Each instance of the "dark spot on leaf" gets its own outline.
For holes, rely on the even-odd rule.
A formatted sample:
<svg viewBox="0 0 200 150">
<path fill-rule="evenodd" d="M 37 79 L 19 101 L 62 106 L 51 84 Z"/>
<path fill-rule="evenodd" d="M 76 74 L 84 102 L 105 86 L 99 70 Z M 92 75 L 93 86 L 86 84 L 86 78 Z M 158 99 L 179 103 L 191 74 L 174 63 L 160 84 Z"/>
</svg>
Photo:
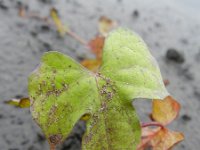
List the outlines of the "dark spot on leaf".
<svg viewBox="0 0 200 150">
<path fill-rule="evenodd" d="M 70 65 L 67 67 L 71 68 L 73 66 Z"/>
<path fill-rule="evenodd" d="M 112 133 L 112 128 L 106 128 L 106 132 L 110 133 L 111 131 Z"/>
<path fill-rule="evenodd" d="M 111 92 L 107 92 L 107 99 L 109 100 L 113 98 L 113 93 Z"/>
<path fill-rule="evenodd" d="M 54 69 L 52 71 L 54 74 L 58 72 L 56 71 L 58 70 Z"/>
<path fill-rule="evenodd" d="M 173 48 L 169 48 L 167 51 L 166 56 L 167 59 L 174 62 L 179 63 L 183 63 L 185 60 L 183 54 L 180 53 L 180 52 Z"/>
</svg>

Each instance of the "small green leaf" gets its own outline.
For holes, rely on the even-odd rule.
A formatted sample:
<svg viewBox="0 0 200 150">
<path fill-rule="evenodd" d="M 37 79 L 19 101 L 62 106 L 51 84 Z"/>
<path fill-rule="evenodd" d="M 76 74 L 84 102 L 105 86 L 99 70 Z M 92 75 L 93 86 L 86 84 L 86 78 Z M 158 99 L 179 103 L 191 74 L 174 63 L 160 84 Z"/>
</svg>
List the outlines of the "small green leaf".
<svg viewBox="0 0 200 150">
<path fill-rule="evenodd" d="M 103 59 L 103 63 L 99 73 L 92 73 L 84 68 L 69 57 L 58 52 L 50 52 L 45 54 L 42 58 L 42 62 L 39 68 L 33 72 L 29 79 L 29 93 L 31 101 L 31 110 L 33 117 L 42 129 L 51 144 L 57 144 L 63 141 L 69 134 L 78 119 L 85 120 L 89 120 L 87 124 L 87 131 L 83 139 L 82 150 L 103 150 L 137 149 L 136 147 L 140 141 L 140 124 L 136 112 L 132 106 L 131 101 L 135 98 L 151 98 L 161 99 L 168 95 L 163 84 L 159 69 L 156 62 L 150 54 L 145 44 L 138 36 L 131 32 L 120 28 L 109 35 L 104 46 Z"/>
</svg>

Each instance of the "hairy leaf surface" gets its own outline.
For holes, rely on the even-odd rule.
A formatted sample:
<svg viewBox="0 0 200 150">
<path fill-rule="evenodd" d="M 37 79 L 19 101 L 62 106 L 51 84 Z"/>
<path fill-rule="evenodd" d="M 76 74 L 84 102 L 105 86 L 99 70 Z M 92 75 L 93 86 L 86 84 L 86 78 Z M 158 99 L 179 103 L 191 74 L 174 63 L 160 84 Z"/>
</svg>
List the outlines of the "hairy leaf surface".
<svg viewBox="0 0 200 150">
<path fill-rule="evenodd" d="M 31 110 L 33 117 L 42 129 L 49 140 L 50 143 L 57 144 L 63 141 L 68 135 L 76 122 L 85 114 L 90 114 L 91 117 L 87 124 L 87 131 L 83 139 L 83 149 L 92 150 L 95 148 L 97 150 L 108 150 L 135 149 L 140 140 L 140 124 L 135 111 L 130 102 L 135 98 L 162 99 L 168 95 L 163 84 L 159 69 L 156 62 L 149 52 L 143 41 L 135 34 L 127 30 L 120 28 L 110 34 L 106 40 L 103 53 L 103 63 L 99 73 L 93 73 L 89 71 L 76 62 L 72 58 L 58 52 L 51 52 L 47 53 L 43 56 L 41 65 L 33 72 L 29 78 L 29 91 L 31 102 Z"/>
</svg>

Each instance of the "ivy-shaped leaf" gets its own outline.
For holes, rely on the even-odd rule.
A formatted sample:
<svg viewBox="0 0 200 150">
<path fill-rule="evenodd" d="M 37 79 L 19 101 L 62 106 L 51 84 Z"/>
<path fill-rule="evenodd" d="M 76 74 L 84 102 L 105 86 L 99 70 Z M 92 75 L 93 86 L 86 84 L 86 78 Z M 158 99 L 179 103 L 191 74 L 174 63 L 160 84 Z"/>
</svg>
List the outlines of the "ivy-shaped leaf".
<svg viewBox="0 0 200 150">
<path fill-rule="evenodd" d="M 83 67 L 68 56 L 65 55 L 58 52 L 49 52 L 44 54 L 41 65 L 33 72 L 29 78 L 29 93 L 31 101 L 31 111 L 33 117 L 42 129 L 51 144 L 57 144 L 63 141 L 68 135 L 77 121 L 85 114 L 90 114 L 91 117 L 87 124 L 87 131 L 83 139 L 82 150 L 111 150 L 136 149 L 136 147 L 140 141 L 140 123 L 133 107 L 131 101 L 136 98 L 162 99 L 168 95 L 162 80 L 157 63 L 151 55 L 143 41 L 139 36 L 125 29 L 119 28 L 109 34 L 105 41 L 105 44 L 103 52 L 102 66 L 98 73 L 91 72 Z"/>
</svg>

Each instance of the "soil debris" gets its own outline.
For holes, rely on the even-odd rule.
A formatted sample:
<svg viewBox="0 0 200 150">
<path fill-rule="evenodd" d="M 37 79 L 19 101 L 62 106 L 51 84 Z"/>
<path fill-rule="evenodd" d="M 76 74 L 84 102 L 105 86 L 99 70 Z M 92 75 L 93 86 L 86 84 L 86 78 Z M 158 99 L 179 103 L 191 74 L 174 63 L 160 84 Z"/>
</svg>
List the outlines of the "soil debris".
<svg viewBox="0 0 200 150">
<path fill-rule="evenodd" d="M 181 116 L 181 119 L 186 122 L 191 121 L 191 119 L 192 119 L 189 115 L 185 114 Z"/>
<path fill-rule="evenodd" d="M 139 17 L 139 15 L 140 15 L 138 10 L 134 10 L 132 15 L 134 15 L 132 16 L 136 18 Z"/>
<path fill-rule="evenodd" d="M 167 51 L 166 56 L 167 59 L 174 62 L 182 64 L 180 63 L 182 63 L 186 60 L 185 59 L 182 53 L 181 53 L 177 50 L 173 48 L 169 48 Z"/>
<path fill-rule="evenodd" d="M 7 7 L 4 3 L 4 1 L 0 1 L 0 9 L 4 10 L 8 10 L 8 5 Z"/>
</svg>

